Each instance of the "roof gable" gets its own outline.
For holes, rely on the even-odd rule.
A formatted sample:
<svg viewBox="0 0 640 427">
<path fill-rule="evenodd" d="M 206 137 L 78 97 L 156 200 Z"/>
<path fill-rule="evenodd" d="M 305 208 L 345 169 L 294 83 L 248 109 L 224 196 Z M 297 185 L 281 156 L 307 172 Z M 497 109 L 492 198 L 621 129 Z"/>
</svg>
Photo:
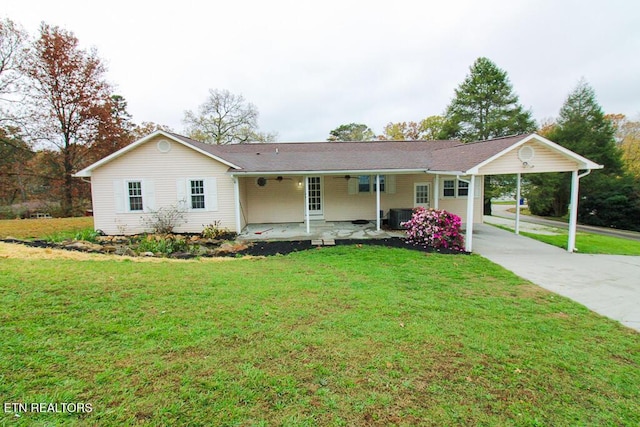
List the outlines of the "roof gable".
<svg viewBox="0 0 640 427">
<path fill-rule="evenodd" d="M 230 167 L 238 170 L 238 166 L 224 159 L 212 148 L 213 146 L 196 141 L 180 135 L 160 130 L 158 130 L 132 143 L 94 163 L 74 174 L 75 177 L 90 177 L 93 170 L 102 166 L 122 156 L 158 136 L 163 136 L 173 141 L 198 152 Z"/>
</svg>

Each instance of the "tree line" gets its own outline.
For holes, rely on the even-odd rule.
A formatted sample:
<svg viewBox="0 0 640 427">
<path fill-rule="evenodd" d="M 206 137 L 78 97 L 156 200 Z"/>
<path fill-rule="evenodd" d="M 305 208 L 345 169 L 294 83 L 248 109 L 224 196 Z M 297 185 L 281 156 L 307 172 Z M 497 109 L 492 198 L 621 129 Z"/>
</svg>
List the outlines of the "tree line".
<svg viewBox="0 0 640 427">
<path fill-rule="evenodd" d="M 455 90 L 455 95 L 443 114 L 430 116 L 419 122 L 415 121 L 388 123 L 380 136 L 365 124 L 353 123 L 342 125 L 330 131 L 327 141 L 420 140 L 444 140 L 455 139 L 463 142 L 480 141 L 506 136 L 536 132 L 565 147 L 604 166 L 603 170 L 595 170 L 581 180 L 578 218 L 581 223 L 640 231 L 640 121 L 633 121 L 620 114 L 605 114 L 597 101 L 595 90 L 583 79 L 568 95 L 556 119 L 538 126 L 533 119 L 530 111 L 523 108 L 508 78 L 507 73 L 487 58 L 480 57 L 475 61 L 465 79 Z M 532 213 L 536 215 L 562 217 L 567 215 L 570 193 L 570 174 L 566 173 L 524 174 L 523 190 Z M 512 191 L 515 187 L 515 175 L 485 177 L 485 214 L 491 214 L 490 199 Z"/>
<path fill-rule="evenodd" d="M 82 49 L 74 33 L 42 22 L 36 37 L 32 38 L 17 24 L 8 19 L 0 20 L 0 216 L 11 217 L 42 207 L 29 206 L 29 202 L 48 203 L 47 210 L 61 216 L 79 214 L 90 205 L 90 188 L 86 182 L 72 178 L 72 174 L 157 129 L 172 131 L 169 127 L 150 122 L 135 123 L 127 110 L 127 102 L 106 79 L 106 68 L 95 49 Z M 619 114 L 605 115 L 588 83 L 581 81 L 567 97 L 557 119 L 537 126 L 530 111 L 521 105 L 506 73 L 489 59 L 480 57 L 472 64 L 464 81 L 455 89 L 453 98 L 441 115 L 431 115 L 418 122 L 410 121 L 387 124 L 379 136 L 368 126 L 360 123 L 344 124 L 330 131 L 327 141 L 417 140 L 455 139 L 468 142 L 536 131 L 554 141 L 605 166 L 605 170 L 595 171 L 582 180 L 579 213 L 581 222 L 640 230 L 640 123 Z M 277 134 L 259 130 L 257 106 L 226 90 L 210 89 L 206 99 L 197 109 L 184 111 L 183 133 L 195 139 L 214 144 L 276 141 Z M 532 213 L 560 216 L 566 215 L 569 191 L 567 174 L 527 175 L 525 191 Z M 485 192 L 487 200 L 513 187 L 513 176 L 487 178 Z"/>
<path fill-rule="evenodd" d="M 71 177 L 75 172 L 158 129 L 173 131 L 170 127 L 150 122 L 135 123 L 127 110 L 127 102 L 106 79 L 106 68 L 95 49 L 82 49 L 76 36 L 68 30 L 42 22 L 35 38 L 30 37 L 22 27 L 9 19 L 0 20 L 0 217 L 24 216 L 35 210 L 47 210 L 57 216 L 68 216 L 80 214 L 90 206 L 90 188 L 87 182 Z M 274 140 L 277 135 L 258 131 L 258 109 L 242 97 L 225 90 L 210 90 L 207 99 L 196 112 L 185 110 L 183 121 L 187 135 L 205 142 L 219 144 Z"/>
</svg>

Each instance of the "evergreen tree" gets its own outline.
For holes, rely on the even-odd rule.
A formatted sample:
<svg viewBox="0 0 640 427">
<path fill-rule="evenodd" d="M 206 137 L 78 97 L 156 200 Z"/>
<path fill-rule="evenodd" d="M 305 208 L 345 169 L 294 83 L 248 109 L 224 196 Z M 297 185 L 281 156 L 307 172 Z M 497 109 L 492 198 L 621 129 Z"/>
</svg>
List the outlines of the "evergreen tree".
<svg viewBox="0 0 640 427">
<path fill-rule="evenodd" d="M 465 142 L 483 140 L 517 134 L 532 132 L 536 129 L 535 121 L 532 119 L 530 111 L 525 110 L 518 102 L 518 97 L 514 92 L 506 72 L 498 67 L 488 58 L 479 57 L 470 68 L 470 73 L 455 91 L 455 97 L 447 108 L 445 114 L 445 122 L 439 135 L 439 139 L 459 139 Z M 491 215 L 491 198 L 501 195 L 505 188 L 515 188 L 515 175 L 503 175 L 496 177 L 486 177 L 484 191 L 484 215 Z"/>
<path fill-rule="evenodd" d="M 455 91 L 455 96 L 445 113 L 446 122 L 440 135 L 441 139 L 459 139 L 466 142 L 481 140 L 534 131 L 536 126 L 530 112 L 525 110 L 518 102 L 518 97 L 514 92 L 506 72 L 498 67 L 489 59 L 480 56 L 470 68 L 470 73 Z"/>
<path fill-rule="evenodd" d="M 583 223 L 633 229 L 639 226 L 633 215 L 629 216 L 629 212 L 638 212 L 638 197 L 629 178 L 624 175 L 620 149 L 616 145 L 614 136 L 615 132 L 611 120 L 607 119 L 596 99 L 595 91 L 582 79 L 567 98 L 561 110 L 556 124 L 551 126 L 546 136 L 553 141 L 604 166 L 604 170 L 594 170 L 580 181 L 580 193 L 578 211 L 578 219 Z M 570 197 L 570 173 L 559 173 L 557 174 L 530 174 L 527 196 L 532 213 L 540 215 L 563 216 L 567 214 Z"/>
</svg>

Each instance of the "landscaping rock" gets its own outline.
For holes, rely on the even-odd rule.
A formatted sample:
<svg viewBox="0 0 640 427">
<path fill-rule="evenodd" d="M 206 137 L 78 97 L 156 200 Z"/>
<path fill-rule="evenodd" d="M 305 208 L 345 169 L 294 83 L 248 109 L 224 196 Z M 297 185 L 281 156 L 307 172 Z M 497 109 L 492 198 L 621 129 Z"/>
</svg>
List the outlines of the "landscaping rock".
<svg viewBox="0 0 640 427">
<path fill-rule="evenodd" d="M 115 253 L 117 249 L 117 247 L 113 245 L 105 245 L 102 247 L 102 251 L 105 253 Z"/>
<path fill-rule="evenodd" d="M 135 254 L 131 248 L 124 246 L 120 246 L 122 247 L 118 247 L 115 253 L 118 255 L 125 256 L 135 256 Z"/>
<path fill-rule="evenodd" d="M 224 243 L 217 248 L 213 250 L 213 256 L 226 256 L 240 252 L 245 250 L 249 247 L 246 244 L 238 242 L 232 243 Z"/>
<path fill-rule="evenodd" d="M 170 258 L 181 259 L 189 259 L 194 258 L 197 256 L 195 254 L 183 252 L 175 252 L 170 255 Z"/>
<path fill-rule="evenodd" d="M 75 250 L 87 252 L 101 252 L 103 248 L 101 245 L 89 242 L 83 241 L 77 241 L 72 243 L 66 244 L 64 246 L 65 249 Z"/>
<path fill-rule="evenodd" d="M 140 256 L 147 257 L 153 257 L 156 255 L 152 252 L 149 251 L 145 252 L 140 253 Z"/>
</svg>

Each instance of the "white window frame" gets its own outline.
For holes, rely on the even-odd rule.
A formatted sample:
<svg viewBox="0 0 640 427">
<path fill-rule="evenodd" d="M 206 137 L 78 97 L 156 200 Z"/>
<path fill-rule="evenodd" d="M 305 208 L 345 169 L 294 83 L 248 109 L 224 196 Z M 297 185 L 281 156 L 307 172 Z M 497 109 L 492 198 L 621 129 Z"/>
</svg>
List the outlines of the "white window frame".
<svg viewBox="0 0 640 427">
<path fill-rule="evenodd" d="M 469 191 L 469 183 L 464 181 L 456 180 L 456 194 L 457 198 L 464 198 L 468 197 Z M 466 191 L 466 194 L 461 194 L 461 190 L 462 192 Z"/>
<path fill-rule="evenodd" d="M 469 189 L 469 183 L 461 180 L 454 176 L 455 177 L 446 177 L 440 179 L 440 197 L 443 199 L 465 199 L 468 197 Z M 479 198 L 479 184 L 480 180 L 478 179 L 476 181 L 476 188 L 474 189 L 474 193 L 475 198 Z M 453 187 L 445 187 L 445 182 L 449 181 L 454 183 Z M 445 190 L 453 190 L 453 195 L 445 195 Z M 465 190 L 467 194 L 461 194 L 461 192 L 465 192 Z"/>
<path fill-rule="evenodd" d="M 206 188 L 207 184 L 206 183 L 206 179 L 202 178 L 191 178 L 187 180 L 187 188 L 189 192 L 188 196 L 189 198 L 188 207 L 189 205 L 189 210 L 198 211 L 206 211 L 207 205 Z M 193 193 L 193 182 L 199 182 L 203 185 L 201 187 L 202 189 L 202 193 Z M 194 207 L 194 196 L 202 196 L 202 207 Z"/>
<path fill-rule="evenodd" d="M 441 181 L 442 194 L 441 195 L 443 199 L 451 199 L 456 198 L 457 194 L 457 186 L 456 184 L 457 180 L 454 176 L 453 178 L 442 178 Z M 449 181 L 453 182 L 453 187 L 448 187 L 444 184 Z M 451 195 L 446 195 L 445 192 L 447 190 L 453 190 L 453 194 Z"/>
<path fill-rule="evenodd" d="M 432 196 L 431 189 L 431 182 L 418 182 L 414 183 L 414 192 L 413 197 L 414 207 L 422 206 L 427 208 L 431 207 L 431 200 Z M 417 190 L 419 186 L 423 186 L 427 188 L 427 199 L 428 199 L 426 203 L 418 203 L 417 196 L 418 196 L 417 191 Z"/>
<path fill-rule="evenodd" d="M 144 185 L 142 179 L 130 179 L 125 181 L 124 185 L 125 189 L 125 212 L 133 212 L 137 213 L 140 212 L 144 212 Z M 140 205 L 141 205 L 140 209 L 131 209 L 131 197 L 140 197 Z M 131 195 L 129 185 L 133 183 L 139 184 L 140 195 Z"/>
</svg>

